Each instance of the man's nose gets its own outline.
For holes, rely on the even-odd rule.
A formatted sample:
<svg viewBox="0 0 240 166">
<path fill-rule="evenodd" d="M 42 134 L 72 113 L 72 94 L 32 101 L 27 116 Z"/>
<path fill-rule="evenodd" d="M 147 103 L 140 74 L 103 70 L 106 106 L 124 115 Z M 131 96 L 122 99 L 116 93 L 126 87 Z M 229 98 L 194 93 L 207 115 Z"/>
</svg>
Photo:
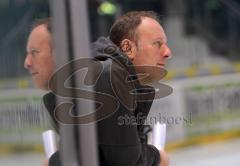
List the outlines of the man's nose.
<svg viewBox="0 0 240 166">
<path fill-rule="evenodd" d="M 172 57 L 172 53 L 170 48 L 166 45 L 164 45 L 164 49 L 163 56 L 164 57 L 168 59 L 170 59 Z"/>
<path fill-rule="evenodd" d="M 24 66 L 26 69 L 30 69 L 30 68 L 32 65 L 32 59 L 30 55 L 27 55 L 24 62 Z"/>
</svg>

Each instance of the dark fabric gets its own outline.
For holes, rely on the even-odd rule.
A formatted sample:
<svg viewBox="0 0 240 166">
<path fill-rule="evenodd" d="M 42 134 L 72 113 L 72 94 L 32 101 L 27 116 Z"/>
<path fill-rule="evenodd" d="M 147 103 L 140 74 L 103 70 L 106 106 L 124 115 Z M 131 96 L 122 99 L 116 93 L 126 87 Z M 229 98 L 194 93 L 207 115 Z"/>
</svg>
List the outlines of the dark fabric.
<svg viewBox="0 0 240 166">
<path fill-rule="evenodd" d="M 54 110 L 56 106 L 56 98 L 54 94 L 53 93 L 49 93 L 43 96 L 43 100 L 44 104 L 50 115 L 53 123 L 52 124 L 55 129 L 57 132 L 58 134 L 59 132 L 59 125 L 54 117 L 55 117 L 54 114 Z"/>
<path fill-rule="evenodd" d="M 49 162 L 49 166 L 61 166 L 62 165 L 60 161 L 60 155 L 58 150 L 57 152 L 56 152 L 50 157 Z"/>
<path fill-rule="evenodd" d="M 146 166 L 150 165 L 151 166 L 159 166 L 160 160 L 160 156 L 159 151 L 156 149 L 157 148 L 151 145 L 143 144 L 142 149 L 142 155 L 143 161 L 142 165 Z"/>
<path fill-rule="evenodd" d="M 107 106 L 112 107 L 108 100 L 104 101 L 103 95 L 112 96 L 118 103 L 117 109 L 106 117 L 96 122 L 98 139 L 100 166 L 154 166 L 159 165 L 160 155 L 157 149 L 153 146 L 144 144 L 142 137 L 145 133 L 143 124 L 149 112 L 154 96 L 155 92 L 153 88 L 148 86 L 142 86 L 138 81 L 132 64 L 128 58 L 120 52 L 116 46 L 111 41 L 106 38 L 100 38 L 99 40 L 92 44 L 92 53 L 95 61 L 100 62 L 103 66 L 103 70 L 94 87 L 94 90 L 101 95 L 96 95 L 96 101 L 101 101 Z M 54 104 L 48 102 L 56 101 L 51 93 L 44 96 L 44 102 L 51 116 L 54 117 L 53 108 Z M 54 121 L 58 127 L 56 119 Z M 96 106 L 96 110 L 98 110 L 98 106 Z"/>
</svg>

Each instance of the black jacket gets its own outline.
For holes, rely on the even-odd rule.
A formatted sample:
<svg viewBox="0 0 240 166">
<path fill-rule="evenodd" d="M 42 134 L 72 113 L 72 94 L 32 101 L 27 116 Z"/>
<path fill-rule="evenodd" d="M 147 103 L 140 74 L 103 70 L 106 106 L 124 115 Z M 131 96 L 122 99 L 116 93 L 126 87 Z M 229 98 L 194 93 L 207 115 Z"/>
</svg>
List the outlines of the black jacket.
<svg viewBox="0 0 240 166">
<path fill-rule="evenodd" d="M 138 78 L 135 72 L 134 67 L 128 58 L 108 39 L 102 37 L 92 44 L 92 50 L 93 60 L 102 64 L 102 71 L 94 85 L 96 101 L 100 101 L 101 105 L 101 110 L 104 116 L 97 116 L 98 117 L 96 124 L 97 128 L 99 156 L 101 166 L 152 166 L 159 165 L 160 155 L 157 149 L 153 146 L 143 143 L 140 138 L 141 138 L 143 124 L 149 112 L 154 96 L 155 92 L 153 88 L 148 86 L 142 86 L 137 79 Z M 54 107 L 54 95 L 51 93 L 44 96 L 44 102 L 51 116 L 54 117 L 53 109 Z M 52 161 L 56 162 L 56 155 L 50 159 L 50 166 Z M 53 117 L 54 123 L 58 126 L 57 122 Z M 96 111 L 100 106 L 96 105 Z"/>
</svg>

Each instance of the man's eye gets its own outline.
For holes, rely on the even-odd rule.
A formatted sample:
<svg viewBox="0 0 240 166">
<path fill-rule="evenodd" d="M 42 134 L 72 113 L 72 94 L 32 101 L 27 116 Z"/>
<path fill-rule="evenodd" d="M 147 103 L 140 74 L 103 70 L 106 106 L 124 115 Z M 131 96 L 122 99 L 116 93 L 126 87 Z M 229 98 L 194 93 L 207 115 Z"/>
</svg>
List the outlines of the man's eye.
<svg viewBox="0 0 240 166">
<path fill-rule="evenodd" d="M 156 41 L 155 43 L 154 41 L 154 45 L 156 45 L 159 49 L 161 47 L 162 43 L 160 41 Z"/>
<path fill-rule="evenodd" d="M 37 50 L 32 50 L 30 51 L 31 55 L 33 55 L 34 56 L 38 54 L 40 52 Z"/>
</svg>

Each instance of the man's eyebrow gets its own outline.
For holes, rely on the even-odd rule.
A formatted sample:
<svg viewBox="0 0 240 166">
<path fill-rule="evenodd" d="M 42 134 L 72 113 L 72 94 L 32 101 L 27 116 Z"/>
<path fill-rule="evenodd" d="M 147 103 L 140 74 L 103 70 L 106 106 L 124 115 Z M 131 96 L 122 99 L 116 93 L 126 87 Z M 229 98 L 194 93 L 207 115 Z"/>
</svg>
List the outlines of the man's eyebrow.
<svg viewBox="0 0 240 166">
<path fill-rule="evenodd" d="M 163 39 L 158 38 L 154 40 L 153 39 L 153 43 L 157 43 L 164 44 L 165 43 Z"/>
<path fill-rule="evenodd" d="M 158 37 L 153 40 L 155 41 L 160 41 L 162 43 L 167 43 L 167 38 Z"/>
<path fill-rule="evenodd" d="M 30 48 L 30 51 L 39 51 L 39 49 L 35 48 Z"/>
<path fill-rule="evenodd" d="M 36 48 L 30 48 L 26 50 L 27 53 L 36 52 L 40 52 L 40 50 Z"/>
</svg>

